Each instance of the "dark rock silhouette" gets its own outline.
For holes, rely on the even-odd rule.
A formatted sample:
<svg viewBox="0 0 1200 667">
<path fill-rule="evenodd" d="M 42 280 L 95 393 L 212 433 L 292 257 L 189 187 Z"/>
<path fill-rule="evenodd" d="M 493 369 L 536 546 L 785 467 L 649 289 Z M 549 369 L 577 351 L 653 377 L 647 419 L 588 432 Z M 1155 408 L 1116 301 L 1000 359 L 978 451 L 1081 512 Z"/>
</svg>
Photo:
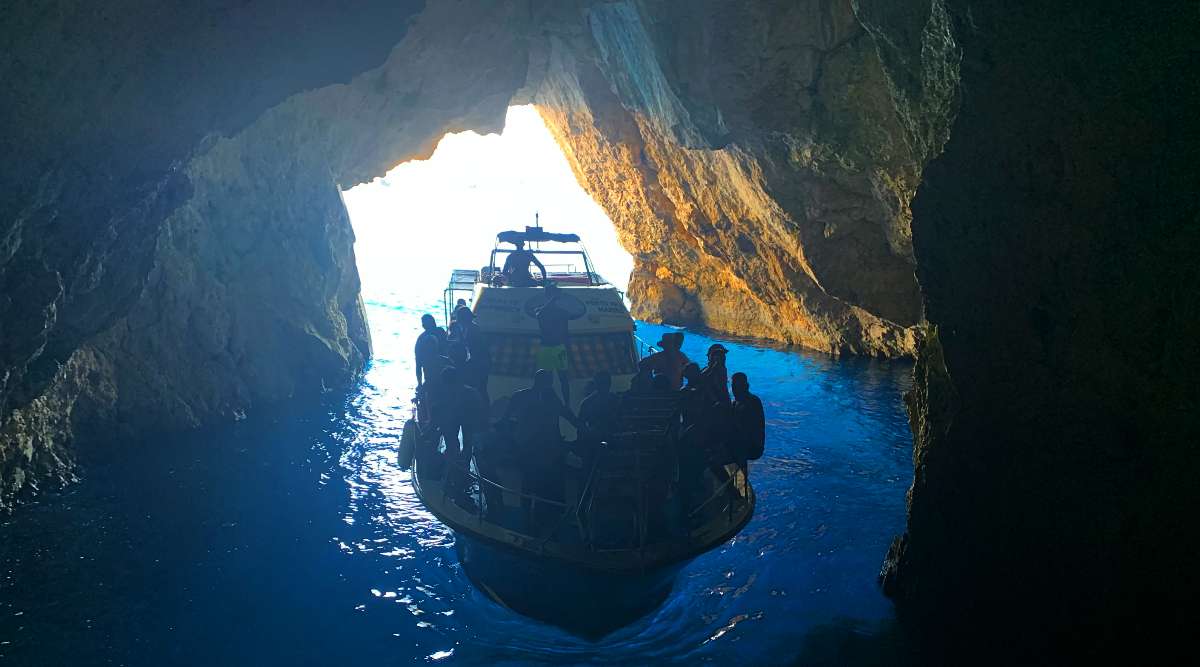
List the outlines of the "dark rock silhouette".
<svg viewBox="0 0 1200 667">
<path fill-rule="evenodd" d="M 944 154 L 929 165 L 914 204 L 914 249 L 929 320 L 937 327 L 920 352 L 911 407 L 916 467 L 907 534 L 894 545 L 883 575 L 904 620 L 930 634 L 931 641 L 979 652 L 1027 650 L 1018 662 L 1044 662 L 1049 648 L 1111 660 L 1115 649 L 1133 648 L 1138 656 L 1162 655 L 1189 636 L 1190 602 L 1200 589 L 1194 561 L 1198 545 L 1194 508 L 1200 506 L 1198 427 L 1194 382 L 1200 369 L 1197 306 L 1200 289 L 1200 203 L 1193 184 L 1200 182 L 1195 33 L 1200 17 L 1187 3 L 1156 3 L 1153 8 L 1113 3 L 1013 5 L 949 2 L 964 53 L 961 109 Z"/>
<path fill-rule="evenodd" d="M 446 131 L 499 129 L 510 103 L 537 103 L 580 180 L 608 212 L 636 263 L 630 290 L 638 316 L 764 336 L 836 353 L 917 356 L 917 382 L 909 401 L 916 442 L 908 531 L 892 548 L 883 576 L 905 623 L 948 645 L 981 629 L 1006 637 L 1004 619 L 1022 618 L 1026 644 L 1071 648 L 1070 636 L 1100 652 L 1139 632 L 1168 636 L 1200 589 L 1195 575 L 1197 483 L 1198 255 L 1196 11 L 1190 3 L 994 3 L 965 0 L 748 2 L 353 2 L 329 9 L 276 2 L 104 5 L 63 0 L 12 9 L 3 25 L 0 195 L 0 508 L 31 487 L 72 475 L 72 439 L 192 425 L 232 417 L 256 406 L 348 385 L 370 354 L 348 221 L 337 192 L 430 152 Z"/>
</svg>

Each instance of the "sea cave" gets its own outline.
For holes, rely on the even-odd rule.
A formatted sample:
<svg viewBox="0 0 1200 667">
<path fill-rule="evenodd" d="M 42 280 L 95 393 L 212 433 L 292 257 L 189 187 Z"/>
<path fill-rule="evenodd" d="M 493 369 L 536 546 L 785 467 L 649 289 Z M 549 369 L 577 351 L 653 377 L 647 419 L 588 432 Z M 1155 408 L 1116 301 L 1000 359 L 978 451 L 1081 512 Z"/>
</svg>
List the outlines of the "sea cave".
<svg viewBox="0 0 1200 667">
<path fill-rule="evenodd" d="M 1193 379 L 1200 373 L 1200 145 L 1195 3 L 1002 3 L 977 0 L 697 0 L 357 0 L 328 4 L 268 0 L 92 3 L 52 0 L 7 8 L 3 34 L 0 195 L 0 660 L 21 664 L 289 664 L 337 659 L 530 663 L 738 661 L 753 664 L 1060 664 L 1125 655 L 1155 662 L 1184 645 L 1200 587 L 1196 571 L 1200 422 Z M 392 302 L 364 282 L 367 254 L 384 255 L 357 217 L 355 192 L 432 158 L 447 137 L 500 134 L 511 108 L 540 119 L 581 192 L 641 336 L 686 332 L 693 360 L 709 345 L 730 345 L 767 405 L 767 433 L 755 518 L 723 547 L 701 558 L 643 625 L 599 639 L 541 629 L 466 583 L 446 532 L 432 519 L 409 532 L 407 517 L 425 516 L 394 456 L 413 391 L 410 358 L 421 312 L 441 312 L 440 292 Z M 413 262 L 441 229 L 427 210 L 397 208 L 387 236 L 397 262 Z M 531 224 L 538 201 L 519 214 L 498 207 L 479 234 Z M 434 285 L 459 266 L 437 266 Z"/>
</svg>

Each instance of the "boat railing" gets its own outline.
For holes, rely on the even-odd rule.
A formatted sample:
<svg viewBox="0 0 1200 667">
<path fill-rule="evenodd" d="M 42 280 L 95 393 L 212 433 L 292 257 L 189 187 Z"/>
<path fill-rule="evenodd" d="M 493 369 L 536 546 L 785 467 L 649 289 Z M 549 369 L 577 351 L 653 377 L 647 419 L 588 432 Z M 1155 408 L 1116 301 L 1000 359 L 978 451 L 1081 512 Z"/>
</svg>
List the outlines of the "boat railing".
<svg viewBox="0 0 1200 667">
<path fill-rule="evenodd" d="M 727 495 L 735 489 L 741 493 L 745 492 L 744 482 L 740 489 L 736 483 L 739 478 L 744 479 L 745 472 L 745 468 L 741 463 L 735 464 L 736 468 L 735 472 L 728 477 L 708 498 L 689 513 L 689 518 L 695 517 L 699 514 L 711 503 L 721 497 Z"/>
<path fill-rule="evenodd" d="M 512 494 L 521 498 L 531 500 L 531 502 L 560 507 L 568 507 L 567 503 L 546 498 L 504 486 L 499 483 L 489 479 L 464 465 L 456 463 L 449 463 L 448 466 L 455 469 L 466 477 L 480 484 L 485 484 L 499 491 Z M 448 495 L 450 489 L 443 487 L 443 496 Z"/>
<path fill-rule="evenodd" d="M 446 474 L 452 469 L 459 477 L 460 489 L 469 489 L 474 481 L 480 491 L 469 507 L 458 506 L 472 515 L 477 525 L 493 524 L 541 550 L 566 527 L 575 526 L 580 544 L 591 552 L 637 552 L 641 558 L 647 549 L 660 542 L 650 539 L 649 525 L 652 511 L 667 511 L 666 507 L 654 507 L 649 497 L 653 470 L 642 469 L 640 456 L 635 456 L 636 473 L 628 483 L 636 488 L 638 510 L 634 516 L 636 541 L 614 548 L 605 548 L 599 545 L 591 515 L 596 513 L 594 483 L 604 460 L 613 456 L 613 445 L 601 442 L 577 498 L 570 502 L 561 501 L 502 484 L 459 462 L 448 460 Z M 692 523 L 716 502 L 723 498 L 728 502 L 721 513 L 724 518 L 721 526 L 730 526 L 740 518 L 740 510 L 750 501 L 747 472 L 743 464 L 738 463 L 723 482 L 705 500 L 689 510 L 682 511 L 685 542 L 690 545 L 693 540 Z M 485 508 L 491 501 L 484 487 L 528 502 L 523 519 L 517 522 L 503 521 L 491 507 Z M 547 521 L 536 521 L 540 507 L 558 509 L 557 515 Z M 443 483 L 441 502 L 445 504 L 454 502 L 451 496 L 456 491 Z M 676 541 L 681 534 L 669 530 L 663 543 Z M 535 530 L 539 526 L 548 526 L 548 530 Z"/>
<path fill-rule="evenodd" d="M 570 504 L 505 486 L 486 477 L 462 464 L 451 463 L 447 466 L 452 468 L 466 480 L 470 480 L 482 486 L 490 487 L 501 493 L 510 494 L 520 499 L 530 501 L 528 513 L 535 516 L 539 505 L 560 508 L 565 510 L 555 521 L 552 529 L 543 535 L 532 535 L 513 526 L 494 521 L 486 516 L 481 503 L 486 502 L 486 494 L 480 489 L 479 498 L 472 499 L 477 503 L 468 510 L 475 517 L 477 524 L 481 526 L 485 523 L 495 523 L 509 532 L 520 536 L 525 542 L 538 543 L 539 549 L 543 548 L 563 526 L 568 518 L 573 514 L 577 515 L 586 495 L 586 490 L 575 503 Z M 443 483 L 441 500 L 443 504 L 451 501 L 451 489 Z M 591 471 L 594 475 L 595 466 Z"/>
<path fill-rule="evenodd" d="M 639 358 L 643 358 L 659 351 L 657 347 L 648 343 L 638 335 L 634 334 L 634 338 L 638 346 L 638 350 Z"/>
<path fill-rule="evenodd" d="M 460 294 L 465 295 L 464 300 L 469 302 L 472 298 L 475 284 L 480 278 L 480 271 L 468 269 L 454 269 L 446 287 L 443 291 L 443 305 L 444 325 L 448 326 L 453 317 L 454 305 Z"/>
</svg>

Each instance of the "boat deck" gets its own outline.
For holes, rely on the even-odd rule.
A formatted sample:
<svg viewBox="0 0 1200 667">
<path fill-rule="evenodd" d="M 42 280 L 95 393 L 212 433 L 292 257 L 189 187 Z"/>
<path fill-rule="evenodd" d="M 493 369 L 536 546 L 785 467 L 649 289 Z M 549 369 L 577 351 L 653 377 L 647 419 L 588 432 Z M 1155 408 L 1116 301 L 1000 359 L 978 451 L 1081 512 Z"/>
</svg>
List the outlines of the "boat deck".
<svg viewBox="0 0 1200 667">
<path fill-rule="evenodd" d="M 671 471 L 664 448 L 656 446 L 668 435 L 643 412 L 621 420 L 626 432 L 614 434 L 612 441 L 600 447 L 590 463 L 556 468 L 554 483 L 556 500 L 524 491 L 523 466 L 513 462 L 493 464 L 486 467 L 491 478 L 480 474 L 478 467 L 445 462 L 441 455 L 427 450 L 425 469 L 418 456 L 414 470 L 414 487 L 427 508 L 452 529 L 498 546 L 539 557 L 552 558 L 594 570 L 640 572 L 690 559 L 731 538 L 751 519 L 756 499 L 744 469 L 734 464 L 700 470 L 701 481 L 684 506 L 679 485 L 670 481 Z"/>
</svg>

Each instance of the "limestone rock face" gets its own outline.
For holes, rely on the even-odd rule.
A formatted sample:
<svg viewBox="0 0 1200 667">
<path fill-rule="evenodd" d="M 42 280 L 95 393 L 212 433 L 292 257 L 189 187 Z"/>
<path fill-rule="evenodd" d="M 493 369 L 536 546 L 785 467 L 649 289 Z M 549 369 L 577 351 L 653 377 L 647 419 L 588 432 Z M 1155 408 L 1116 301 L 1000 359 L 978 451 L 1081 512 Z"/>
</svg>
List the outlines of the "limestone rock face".
<svg viewBox="0 0 1200 667">
<path fill-rule="evenodd" d="M 909 204 L 925 162 L 941 149 L 953 114 L 958 55 L 941 3 L 914 3 L 903 22 L 888 19 L 896 39 L 882 42 L 867 11 L 857 15 L 849 2 L 767 2 L 733 5 L 715 2 L 599 2 L 587 11 L 584 33 L 552 42 L 544 79 L 534 98 L 581 181 L 604 206 L 636 262 L 629 289 L 636 317 L 776 339 L 825 351 L 894 356 L 913 353 L 923 312 L 912 259 Z M 895 43 L 909 46 L 894 70 L 888 59 L 899 61 Z"/>
<path fill-rule="evenodd" d="M 104 433 L 184 427 L 241 414 L 261 403 L 347 385 L 370 354 L 348 221 L 337 191 L 382 174 L 400 161 L 427 156 L 446 131 L 499 131 L 508 104 L 533 101 L 540 106 L 583 183 L 607 209 L 636 260 L 630 294 L 638 316 L 784 340 L 831 352 L 898 355 L 914 351 L 922 309 L 914 277 L 908 204 L 924 163 L 941 148 L 951 115 L 957 52 L 938 1 L 874 16 L 866 3 L 764 1 L 733 8 L 717 2 L 554 2 L 354 3 L 347 13 L 262 0 L 231 7 L 214 0 L 175 10 L 132 1 L 106 8 L 60 0 L 54 12 L 20 12 L 4 29 L 14 48 L 0 65 L 20 104 L 4 106 L 2 144 L 12 157 L 0 172 L 3 222 L 0 231 L 0 369 L 0 507 L 33 478 L 69 475 L 69 440 L 85 418 L 105 418 Z"/>
<path fill-rule="evenodd" d="M 184 251 L 233 243 L 209 230 L 187 231 L 208 241 L 174 239 L 165 221 L 192 197 L 193 184 L 185 165 L 205 148 L 204 137 L 233 134 L 297 91 L 333 83 L 380 64 L 402 36 L 420 3 L 364 0 L 321 6 L 266 0 L 238 4 L 217 0 L 167 4 L 137 0 L 103 3 L 62 0 L 6 8 L 0 34 L 6 47 L 0 65 L 6 103 L 0 105 L 0 295 L 0 510 L 21 490 L 40 480 L 69 477 L 72 458 L 67 444 L 80 422 L 102 414 L 112 418 L 117 402 L 141 394 L 130 428 L 161 421 L 186 423 L 247 401 L 239 375 L 208 373 L 205 405 L 181 406 L 177 394 L 154 395 L 160 387 L 188 385 L 204 350 L 214 354 L 231 315 L 217 312 L 232 304 L 214 294 L 190 294 L 187 281 L 205 289 L 233 277 L 200 257 L 188 257 L 183 267 L 164 264 Z M 311 388 L 308 349 L 274 348 L 273 385 Z M 139 336 L 189 352 L 179 358 L 135 341 Z M 307 234 L 336 253 L 348 248 L 345 238 L 326 241 L 315 228 Z M 239 363 L 236 346 L 217 355 L 226 369 Z M 174 313 L 155 312 L 146 303 L 152 297 Z M 352 292 L 349 278 L 326 276 L 319 281 L 340 282 Z M 292 324 L 317 311 L 300 309 L 291 315 Z M 184 310 L 203 301 L 210 307 L 185 316 Z M 327 330 L 333 322 L 312 321 L 302 325 Z M 227 293 L 240 294 L 241 286 L 224 282 Z M 169 291 L 186 300 L 170 303 L 163 297 Z M 336 262 L 353 267 L 352 258 L 342 255 Z M 264 357 L 255 368 L 271 366 Z"/>
<path fill-rule="evenodd" d="M 464 127 L 499 128 L 513 91 L 524 83 L 526 58 L 521 41 L 525 32 L 524 15 L 501 3 L 474 16 L 483 24 L 471 38 L 479 48 L 463 50 L 460 36 L 445 28 L 461 19 L 461 6 L 434 5 L 418 17 L 382 65 L 338 84 L 300 93 L 269 110 L 238 133 L 204 143 L 183 169 L 191 195 L 163 221 L 144 288 L 130 311 L 95 341 L 96 348 L 113 360 L 118 386 L 116 412 L 121 420 L 167 428 L 195 425 L 216 417 L 236 416 L 260 403 L 343 386 L 363 367 L 371 347 L 353 254 L 353 234 L 339 189 L 383 172 L 399 161 L 429 154 L 442 134 Z M 446 77 L 444 68 L 472 73 L 472 77 Z M 481 57 L 493 65 L 484 71 L 471 68 Z"/>
<path fill-rule="evenodd" d="M 1195 4 L 991 4 L 956 0 L 949 3 L 964 50 L 961 111 L 943 155 L 929 164 L 913 206 L 913 242 L 928 318 L 938 329 L 922 346 L 910 403 L 916 447 L 907 533 L 894 544 L 883 574 L 904 621 L 925 633 L 931 644 L 958 649 L 973 657 L 1020 646 L 1031 653 L 1003 660 L 1009 664 L 1056 662 L 1047 649 L 1111 659 L 1115 648 L 1161 656 L 1190 638 L 1191 608 L 1200 591 L 1195 560 L 1200 544 L 1194 508 L 1200 507 L 1200 428 L 1195 383 L 1200 367 L 1200 202 L 1197 198 L 1200 94 L 1195 84 Z"/>
</svg>

